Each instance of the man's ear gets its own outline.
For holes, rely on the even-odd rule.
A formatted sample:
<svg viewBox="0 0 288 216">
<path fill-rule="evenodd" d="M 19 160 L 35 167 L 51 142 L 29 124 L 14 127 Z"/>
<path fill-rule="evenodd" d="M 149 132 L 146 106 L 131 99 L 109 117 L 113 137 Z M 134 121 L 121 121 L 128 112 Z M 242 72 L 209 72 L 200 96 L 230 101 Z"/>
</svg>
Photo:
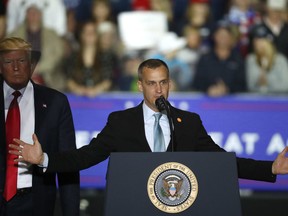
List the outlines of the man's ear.
<svg viewBox="0 0 288 216">
<path fill-rule="evenodd" d="M 137 82 L 138 90 L 142 92 L 143 90 L 142 82 L 138 80 Z"/>
<path fill-rule="evenodd" d="M 33 63 L 32 62 L 30 68 L 31 66 L 31 72 L 33 75 L 33 73 L 35 69 L 37 64 Z"/>
</svg>

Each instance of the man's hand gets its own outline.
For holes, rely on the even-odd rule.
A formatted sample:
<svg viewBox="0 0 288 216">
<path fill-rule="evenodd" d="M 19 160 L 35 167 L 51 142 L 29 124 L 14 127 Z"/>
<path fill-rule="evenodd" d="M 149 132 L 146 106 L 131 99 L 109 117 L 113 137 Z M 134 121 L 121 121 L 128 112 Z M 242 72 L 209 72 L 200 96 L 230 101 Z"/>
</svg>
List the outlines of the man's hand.
<svg viewBox="0 0 288 216">
<path fill-rule="evenodd" d="M 34 143 L 33 145 L 29 144 L 17 139 L 14 139 L 14 144 L 9 144 L 9 147 L 13 150 L 9 150 L 9 153 L 18 156 L 18 157 L 19 158 L 14 160 L 18 162 L 24 161 L 28 162 L 32 164 L 42 165 L 43 164 L 44 156 L 41 145 L 38 140 L 37 136 L 34 134 L 33 133 L 32 138 Z"/>
<path fill-rule="evenodd" d="M 272 165 L 272 173 L 275 174 L 288 174 L 288 157 L 285 157 L 286 153 L 287 155 L 288 150 L 288 146 L 287 145 L 281 153 L 279 153 L 279 154 L 275 160 Z"/>
</svg>

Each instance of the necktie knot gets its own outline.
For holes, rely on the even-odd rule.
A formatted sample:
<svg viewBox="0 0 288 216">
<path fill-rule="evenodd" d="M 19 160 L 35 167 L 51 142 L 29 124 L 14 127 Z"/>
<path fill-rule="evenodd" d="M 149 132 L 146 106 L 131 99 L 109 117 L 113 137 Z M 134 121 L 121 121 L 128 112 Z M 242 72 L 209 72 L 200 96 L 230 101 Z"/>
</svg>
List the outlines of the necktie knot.
<svg viewBox="0 0 288 216">
<path fill-rule="evenodd" d="M 17 101 L 18 97 L 22 94 L 18 91 L 14 91 L 12 94 L 14 97 L 10 104 L 10 105 L 9 109 L 14 108 L 17 106 L 19 106 L 17 104 L 19 103 Z"/>
<path fill-rule="evenodd" d="M 18 97 L 22 94 L 18 91 L 15 91 L 11 94 L 15 97 L 14 98 L 18 99 Z"/>
<path fill-rule="evenodd" d="M 156 123 L 157 121 L 158 123 L 162 115 L 162 113 L 155 113 L 154 115 Z"/>
</svg>

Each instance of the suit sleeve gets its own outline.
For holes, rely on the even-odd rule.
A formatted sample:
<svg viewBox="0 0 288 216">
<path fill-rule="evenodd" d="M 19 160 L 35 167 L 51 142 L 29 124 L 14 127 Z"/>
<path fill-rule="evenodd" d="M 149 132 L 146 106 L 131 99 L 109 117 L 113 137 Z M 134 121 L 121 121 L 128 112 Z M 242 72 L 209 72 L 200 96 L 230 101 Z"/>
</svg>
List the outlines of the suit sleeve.
<svg viewBox="0 0 288 216">
<path fill-rule="evenodd" d="M 240 178 L 253 180 L 271 182 L 275 182 L 276 180 L 276 175 L 272 175 L 272 161 L 264 161 L 256 160 L 248 158 L 241 158 L 237 157 L 237 165 L 238 177 Z M 197 133 L 198 137 L 197 136 L 198 144 L 196 150 L 197 151 L 225 151 L 225 150 L 219 147 L 212 139 L 208 134 L 205 129 L 199 116 L 195 114 L 195 121 L 198 121 L 198 129 Z"/>
<path fill-rule="evenodd" d="M 82 170 L 88 168 L 97 164 L 103 161 L 109 157 L 111 152 L 115 150 L 113 143 L 117 142 L 115 137 L 115 122 L 111 121 L 111 114 L 110 114 L 106 125 L 98 135 L 90 141 L 90 143 L 80 148 L 67 151 L 48 154 L 49 161 L 46 173 L 47 172 L 70 172 Z"/>
</svg>

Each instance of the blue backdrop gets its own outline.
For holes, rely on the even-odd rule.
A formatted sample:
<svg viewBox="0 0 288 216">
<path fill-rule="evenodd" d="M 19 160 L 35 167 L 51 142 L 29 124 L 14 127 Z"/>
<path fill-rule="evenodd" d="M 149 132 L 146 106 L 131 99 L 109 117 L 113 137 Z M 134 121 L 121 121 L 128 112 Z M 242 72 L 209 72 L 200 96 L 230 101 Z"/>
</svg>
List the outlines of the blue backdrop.
<svg viewBox="0 0 288 216">
<path fill-rule="evenodd" d="M 274 160 L 277 155 L 288 143 L 288 97 L 258 96 L 260 95 L 241 95 L 229 96 L 218 98 L 210 98 L 203 95 L 189 93 L 181 94 L 175 93 L 170 95 L 169 100 L 176 107 L 198 113 L 201 117 L 205 127 L 216 143 L 228 151 L 234 151 L 239 157 L 249 157 L 261 160 Z M 76 130 L 77 146 L 80 147 L 89 143 L 92 137 L 97 136 L 98 132 L 105 126 L 108 115 L 113 111 L 125 109 L 137 105 L 142 99 L 142 95 L 137 93 L 107 93 L 94 98 L 90 98 L 68 95 L 72 110 Z M 81 187 L 104 188 L 106 183 L 105 178 L 107 166 L 107 160 L 97 165 L 88 169 L 81 171 Z M 245 180 L 240 180 L 240 187 L 243 189 L 266 190 L 288 190 L 288 176 L 278 176 L 276 184 Z"/>
</svg>

